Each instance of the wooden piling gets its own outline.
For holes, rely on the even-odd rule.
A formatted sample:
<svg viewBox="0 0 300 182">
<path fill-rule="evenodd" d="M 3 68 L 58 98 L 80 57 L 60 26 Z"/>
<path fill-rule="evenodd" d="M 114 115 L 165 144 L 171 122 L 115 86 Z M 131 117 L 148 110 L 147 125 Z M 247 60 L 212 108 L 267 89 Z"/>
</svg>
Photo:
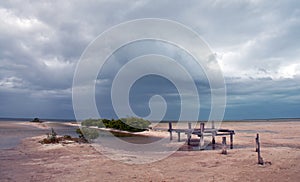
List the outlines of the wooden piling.
<svg viewBox="0 0 300 182">
<path fill-rule="evenodd" d="M 180 132 L 177 132 L 178 136 L 178 142 L 180 142 Z"/>
<path fill-rule="evenodd" d="M 215 138 L 215 134 L 213 132 L 212 139 L 212 148 L 214 151 L 215 147 L 215 143 L 216 145 Z"/>
<path fill-rule="evenodd" d="M 203 150 L 204 148 L 204 123 L 200 123 L 200 149 Z"/>
<path fill-rule="evenodd" d="M 255 140 L 256 147 L 255 152 L 258 152 L 258 144 L 259 138 L 259 134 L 257 133 Z"/>
<path fill-rule="evenodd" d="M 191 137 L 191 135 L 190 130 L 187 135 L 188 139 L 188 145 L 190 145 Z M 188 125 L 188 129 L 191 130 L 191 123 L 189 121 Z"/>
<path fill-rule="evenodd" d="M 170 136 L 170 140 L 174 139 L 172 137 L 172 122 L 169 122 L 169 128 Z"/>
<path fill-rule="evenodd" d="M 264 163 L 262 156 L 261 158 L 260 149 L 259 135 L 258 132 L 256 138 L 256 142 L 258 157 L 258 164 L 263 165 Z"/>
<path fill-rule="evenodd" d="M 234 133 L 230 132 L 230 149 L 233 149 L 233 134 Z"/>
<path fill-rule="evenodd" d="M 212 133 L 212 149 L 215 150 L 215 143 L 216 145 L 215 138 L 216 133 L 214 130 Z M 213 120 L 212 123 L 212 129 L 215 129 L 215 125 Z"/>
<path fill-rule="evenodd" d="M 226 137 L 222 137 L 222 154 L 227 155 L 227 148 L 226 141 Z"/>
<path fill-rule="evenodd" d="M 205 123 L 200 123 L 200 131 L 204 131 L 204 129 Z"/>
</svg>

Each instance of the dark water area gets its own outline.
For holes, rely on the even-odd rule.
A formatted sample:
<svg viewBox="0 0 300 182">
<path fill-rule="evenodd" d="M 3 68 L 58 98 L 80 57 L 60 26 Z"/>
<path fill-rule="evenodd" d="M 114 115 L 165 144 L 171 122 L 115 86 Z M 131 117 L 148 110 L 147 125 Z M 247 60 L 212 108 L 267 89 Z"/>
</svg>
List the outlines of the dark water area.
<svg viewBox="0 0 300 182">
<path fill-rule="evenodd" d="M 0 145 L 0 149 L 10 149 L 16 147 L 21 141 L 23 139 L 36 136 L 45 135 L 45 138 L 47 133 L 50 133 L 51 129 L 47 129 L 39 128 L 33 126 L 27 125 L 23 125 L 19 123 L 21 121 L 1 121 L 0 124 L 0 138 L 1 136 Z M 51 128 L 53 128 L 58 135 L 69 135 L 73 137 L 77 137 L 78 136 L 75 131 L 77 127 L 73 126 L 64 125 L 60 123 L 43 123 L 46 125 Z"/>
<path fill-rule="evenodd" d="M 10 118 L 0 118 L 0 138 L 1 136 L 0 145 L 0 149 L 10 149 L 16 147 L 21 141 L 21 140 L 29 137 L 45 135 L 51 131 L 52 127 L 58 135 L 69 135 L 73 137 L 78 137 L 78 134 L 75 132 L 78 127 L 65 124 L 67 122 L 77 122 L 73 120 L 58 120 L 52 121 L 48 120 L 44 123 L 49 129 L 38 128 L 33 126 L 27 125 L 22 125 L 21 122 L 27 122 L 33 119 L 25 118 L 16 118 L 18 119 Z M 111 133 L 116 137 L 120 138 L 119 139 L 129 143 L 140 144 L 146 144 L 154 142 L 160 140 L 160 137 L 155 137 L 135 135 L 124 133 L 113 132 L 105 131 L 99 131 L 100 135 L 99 139 L 101 140 L 102 137 L 111 137 Z M 261 120 L 245 120 L 242 122 L 247 122 L 252 125 L 266 124 L 263 122 L 279 122 L 300 121 L 300 120 L 295 118 L 296 119 L 283 119 Z M 254 134 L 258 132 L 263 133 L 272 133 L 276 134 L 277 132 L 269 130 L 245 130 L 239 129 L 241 130 L 236 130 L 236 133 L 243 133 Z M 181 149 L 184 150 L 193 150 L 197 149 L 197 146 L 188 146 Z M 211 150 L 211 146 L 209 144 L 205 150 Z M 234 146 L 237 148 L 243 148 L 247 146 Z M 216 146 L 217 149 L 221 146 Z M 40 119 L 44 121 L 44 119 Z"/>
<path fill-rule="evenodd" d="M 0 138 L 1 136 L 0 145 L 0 149 L 10 149 L 16 147 L 21 141 L 23 139 L 30 137 L 45 135 L 45 138 L 50 131 L 52 127 L 56 133 L 61 136 L 65 135 L 69 135 L 72 137 L 79 137 L 75 130 L 79 127 L 75 126 L 67 125 L 66 122 L 47 122 L 41 123 L 49 128 L 48 129 L 33 127 L 35 126 L 21 124 L 25 122 L 21 120 L 17 121 L 0 121 Z M 143 136 L 134 134 L 105 131 L 99 130 L 99 140 L 112 138 L 112 134 L 122 140 L 129 143 L 140 144 L 145 144 L 154 142 L 161 139 L 157 137 Z"/>
<path fill-rule="evenodd" d="M 9 149 L 14 147 L 19 144 L 22 139 L 29 137 L 31 137 L 44 134 L 46 133 L 46 130 L 39 129 L 33 128 L 29 126 L 24 126 L 17 124 L 16 124 L 9 122 L 1 122 L 0 125 L 0 138 L 1 136 L 0 145 L 0 149 Z"/>
</svg>

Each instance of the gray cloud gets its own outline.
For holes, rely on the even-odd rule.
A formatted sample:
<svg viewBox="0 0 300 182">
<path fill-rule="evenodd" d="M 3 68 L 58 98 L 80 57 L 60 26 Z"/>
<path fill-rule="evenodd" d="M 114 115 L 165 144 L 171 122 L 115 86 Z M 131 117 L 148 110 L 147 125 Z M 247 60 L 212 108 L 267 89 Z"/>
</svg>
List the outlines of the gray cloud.
<svg viewBox="0 0 300 182">
<path fill-rule="evenodd" d="M 299 7 L 300 3 L 296 0 L 278 1 L 255 1 L 251 0 L 243 1 L 219 1 L 215 0 L 186 2 L 182 1 L 132 1 L 117 1 L 91 1 L 5 1 L 0 3 L 0 98 L 2 102 L 0 109 L 0 116 L 32 117 L 39 114 L 45 117 L 73 117 L 71 98 L 71 90 L 74 71 L 81 54 L 89 43 L 99 34 L 114 25 L 131 19 L 155 17 L 175 20 L 192 28 L 208 43 L 215 54 L 226 78 L 228 93 L 228 109 L 227 118 L 244 118 L 269 117 L 262 112 L 268 110 L 265 103 L 269 103 L 279 112 L 281 107 L 284 116 L 300 117 L 297 107 L 300 102 L 299 94 L 300 68 L 300 51 L 299 42 L 300 14 Z M 165 47 L 161 53 L 169 54 L 181 60 L 187 59 L 184 55 Z M 197 82 L 202 92 L 208 96 L 207 84 L 201 77 Z M 253 112 L 239 116 L 235 114 L 252 108 Z M 150 50 L 154 48 L 149 47 L 135 50 L 138 51 Z M 122 53 L 122 58 L 130 57 L 130 53 Z M 255 108 L 261 108 L 261 113 L 255 114 Z M 195 69 L 188 69 L 195 74 L 199 74 Z M 271 116 L 281 117 L 271 112 Z M 141 97 L 142 93 L 135 93 Z M 138 106 L 138 100 L 134 101 Z M 205 110 L 206 116 L 209 111 Z M 110 66 L 116 69 L 115 65 Z M 100 89 L 105 90 L 106 86 Z"/>
</svg>

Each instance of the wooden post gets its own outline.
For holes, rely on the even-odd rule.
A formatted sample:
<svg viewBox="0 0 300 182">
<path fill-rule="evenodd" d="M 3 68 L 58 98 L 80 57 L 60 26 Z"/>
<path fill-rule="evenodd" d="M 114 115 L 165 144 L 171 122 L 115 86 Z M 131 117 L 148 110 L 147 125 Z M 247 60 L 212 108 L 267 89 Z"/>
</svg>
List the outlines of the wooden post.
<svg viewBox="0 0 300 182">
<path fill-rule="evenodd" d="M 172 140 L 172 122 L 169 122 L 169 128 L 170 136 L 170 140 Z"/>
<path fill-rule="evenodd" d="M 256 143 L 257 147 L 258 159 L 258 164 L 263 165 L 264 164 L 263 159 L 260 154 L 260 144 L 259 139 L 259 135 L 257 132 Z"/>
<path fill-rule="evenodd" d="M 216 145 L 215 138 L 215 132 L 213 132 L 212 135 L 212 149 L 215 150 L 215 143 Z"/>
<path fill-rule="evenodd" d="M 189 121 L 188 126 L 188 128 L 189 130 L 187 135 L 188 139 L 188 145 L 190 145 L 191 137 L 191 132 L 190 134 L 191 127 L 191 123 Z"/>
<path fill-rule="evenodd" d="M 178 133 L 178 142 L 180 142 L 180 132 L 176 132 Z"/>
<path fill-rule="evenodd" d="M 226 141 L 226 137 L 222 137 L 222 154 L 227 155 L 227 150 Z"/>
<path fill-rule="evenodd" d="M 204 131 L 204 126 L 205 124 L 204 123 L 200 123 L 200 130 L 203 131 Z"/>
<path fill-rule="evenodd" d="M 258 152 L 258 144 L 259 138 L 259 134 L 257 133 L 255 140 L 256 147 L 255 152 Z"/>
<path fill-rule="evenodd" d="M 230 149 L 233 149 L 233 132 L 230 132 Z"/>
<path fill-rule="evenodd" d="M 215 138 L 216 132 L 214 131 L 215 127 L 214 121 L 212 121 L 212 130 L 213 128 L 212 135 L 212 149 L 215 150 Z"/>
<path fill-rule="evenodd" d="M 204 123 L 200 123 L 200 149 L 203 150 L 204 148 Z"/>
<path fill-rule="evenodd" d="M 214 150 L 216 149 L 216 145 L 215 132 L 213 132 L 211 138 L 212 136 L 211 142 L 213 151 Z"/>
</svg>

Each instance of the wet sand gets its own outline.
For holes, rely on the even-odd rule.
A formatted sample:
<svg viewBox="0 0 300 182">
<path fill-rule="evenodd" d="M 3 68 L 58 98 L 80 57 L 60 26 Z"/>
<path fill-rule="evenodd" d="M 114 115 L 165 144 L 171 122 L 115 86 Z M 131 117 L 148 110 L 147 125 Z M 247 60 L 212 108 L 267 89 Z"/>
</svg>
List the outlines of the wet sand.
<svg viewBox="0 0 300 182">
<path fill-rule="evenodd" d="M 89 144 L 70 144 L 66 145 L 58 144 L 43 145 L 37 142 L 41 139 L 41 136 L 28 138 L 24 139 L 18 146 L 12 149 L 0 149 L 0 181 L 297 181 L 300 177 L 300 122 L 233 122 L 222 122 L 222 128 L 234 129 L 237 133 L 234 137 L 234 150 L 228 150 L 228 155 L 221 155 L 221 150 L 187 151 L 178 151 L 163 160 L 148 164 L 127 164 L 112 160 L 97 151 Z M 255 151 L 255 136 L 258 131 L 260 134 L 262 148 L 261 153 L 264 160 L 272 163 L 262 166 L 257 164 L 257 154 Z M 164 132 L 152 132 L 153 136 L 156 133 L 160 136 L 169 136 Z M 222 138 L 218 137 L 216 141 L 220 143 Z"/>
</svg>

